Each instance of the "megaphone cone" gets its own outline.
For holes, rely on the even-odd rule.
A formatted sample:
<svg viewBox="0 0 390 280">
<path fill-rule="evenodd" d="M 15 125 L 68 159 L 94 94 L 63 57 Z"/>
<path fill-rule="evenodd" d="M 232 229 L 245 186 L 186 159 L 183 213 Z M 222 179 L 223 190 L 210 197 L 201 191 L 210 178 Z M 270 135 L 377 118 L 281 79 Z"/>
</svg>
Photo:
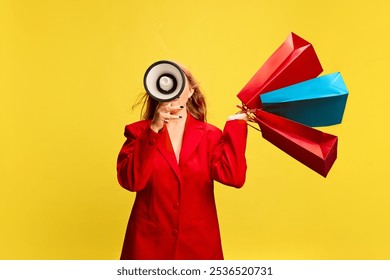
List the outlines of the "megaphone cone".
<svg viewBox="0 0 390 280">
<path fill-rule="evenodd" d="M 179 66 L 174 62 L 165 60 L 161 60 L 154 63 L 146 70 L 144 77 L 144 85 L 145 89 L 149 96 L 156 100 L 161 102 L 165 102 L 173 100 L 179 97 L 183 91 L 185 86 L 186 80 L 185 76 L 183 72 Z"/>
</svg>

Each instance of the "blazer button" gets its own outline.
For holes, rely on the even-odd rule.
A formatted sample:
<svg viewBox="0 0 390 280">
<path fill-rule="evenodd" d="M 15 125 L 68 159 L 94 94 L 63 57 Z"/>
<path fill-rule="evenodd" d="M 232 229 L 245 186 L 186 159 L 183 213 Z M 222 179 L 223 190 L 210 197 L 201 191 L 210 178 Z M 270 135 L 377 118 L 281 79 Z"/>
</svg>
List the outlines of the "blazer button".
<svg viewBox="0 0 390 280">
<path fill-rule="evenodd" d="M 180 204 L 178 203 L 180 202 L 176 202 L 173 206 L 173 207 L 175 210 L 179 209 Z"/>
<path fill-rule="evenodd" d="M 149 140 L 149 144 L 152 145 L 154 145 L 156 140 L 153 138 Z"/>
<path fill-rule="evenodd" d="M 178 232 L 177 230 L 172 230 L 172 234 L 175 238 L 177 236 Z"/>
</svg>

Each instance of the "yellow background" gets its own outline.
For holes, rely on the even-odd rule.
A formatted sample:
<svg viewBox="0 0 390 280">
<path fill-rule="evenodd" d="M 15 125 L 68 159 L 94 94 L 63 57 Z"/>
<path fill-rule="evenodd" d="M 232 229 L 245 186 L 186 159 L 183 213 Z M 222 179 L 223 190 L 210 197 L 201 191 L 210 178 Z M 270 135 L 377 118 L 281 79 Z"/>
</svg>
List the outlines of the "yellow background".
<svg viewBox="0 0 390 280">
<path fill-rule="evenodd" d="M 246 186 L 239 190 L 216 185 L 216 193 L 225 257 L 229 259 L 390 259 L 390 247 L 389 120 L 390 12 L 388 0 L 356 1 L 327 0 L 243 1 L 166 1 L 0 0 L 0 9 L 0 259 L 118 259 L 134 195 L 120 188 L 116 180 L 116 158 L 123 141 L 123 126 L 139 119 L 139 108 L 132 112 L 131 107 L 143 90 L 142 77 L 147 67 L 156 60 L 171 59 L 187 65 L 199 80 L 206 94 L 209 110 L 208 121 L 222 128 L 227 116 L 236 112 L 235 105 L 240 103 L 236 95 L 249 79 L 292 31 L 313 44 L 326 74 L 340 71 L 350 91 L 343 124 L 320 129 L 339 136 L 339 150 L 338 159 L 326 179 L 297 162 L 263 139 L 259 132 L 250 128 L 247 151 L 248 169 Z"/>
</svg>

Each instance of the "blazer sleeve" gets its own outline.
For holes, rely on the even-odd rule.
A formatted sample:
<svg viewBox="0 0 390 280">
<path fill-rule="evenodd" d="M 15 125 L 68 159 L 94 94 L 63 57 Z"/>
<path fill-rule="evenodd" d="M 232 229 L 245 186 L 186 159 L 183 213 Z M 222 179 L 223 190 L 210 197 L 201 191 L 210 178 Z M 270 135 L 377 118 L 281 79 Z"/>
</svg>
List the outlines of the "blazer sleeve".
<svg viewBox="0 0 390 280">
<path fill-rule="evenodd" d="M 154 156 L 155 156 L 157 149 L 157 145 L 160 135 L 161 134 L 155 132 L 147 125 L 140 127 L 134 124 L 126 126 L 125 131 L 125 135 L 127 139 L 120 151 L 117 162 L 117 177 L 119 182 L 122 187 L 130 191 L 140 191 L 144 189 L 152 173 Z"/>
<path fill-rule="evenodd" d="M 247 137 L 247 123 L 243 120 L 232 120 L 226 122 L 221 138 L 213 152 L 211 164 L 213 179 L 221 183 L 238 188 L 242 187 L 245 183 L 247 166 L 245 154 Z"/>
</svg>

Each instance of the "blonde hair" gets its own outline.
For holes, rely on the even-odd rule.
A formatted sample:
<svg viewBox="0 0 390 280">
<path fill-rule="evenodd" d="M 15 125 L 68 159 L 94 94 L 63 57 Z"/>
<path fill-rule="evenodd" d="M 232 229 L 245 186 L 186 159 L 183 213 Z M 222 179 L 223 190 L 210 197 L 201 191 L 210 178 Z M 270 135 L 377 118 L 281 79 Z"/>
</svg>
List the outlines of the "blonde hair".
<svg viewBox="0 0 390 280">
<path fill-rule="evenodd" d="M 194 90 L 192 96 L 188 99 L 187 104 L 187 109 L 190 114 L 195 118 L 201 121 L 205 122 L 207 113 L 205 98 L 200 88 L 198 83 L 192 74 L 187 68 L 182 65 L 179 65 L 181 69 L 185 75 L 187 79 L 189 84 L 189 88 Z M 149 120 L 153 119 L 153 118 L 158 102 L 152 98 L 145 92 L 140 99 L 140 101 L 135 104 L 133 108 L 142 103 L 141 114 L 141 118 L 145 120 Z"/>
</svg>

